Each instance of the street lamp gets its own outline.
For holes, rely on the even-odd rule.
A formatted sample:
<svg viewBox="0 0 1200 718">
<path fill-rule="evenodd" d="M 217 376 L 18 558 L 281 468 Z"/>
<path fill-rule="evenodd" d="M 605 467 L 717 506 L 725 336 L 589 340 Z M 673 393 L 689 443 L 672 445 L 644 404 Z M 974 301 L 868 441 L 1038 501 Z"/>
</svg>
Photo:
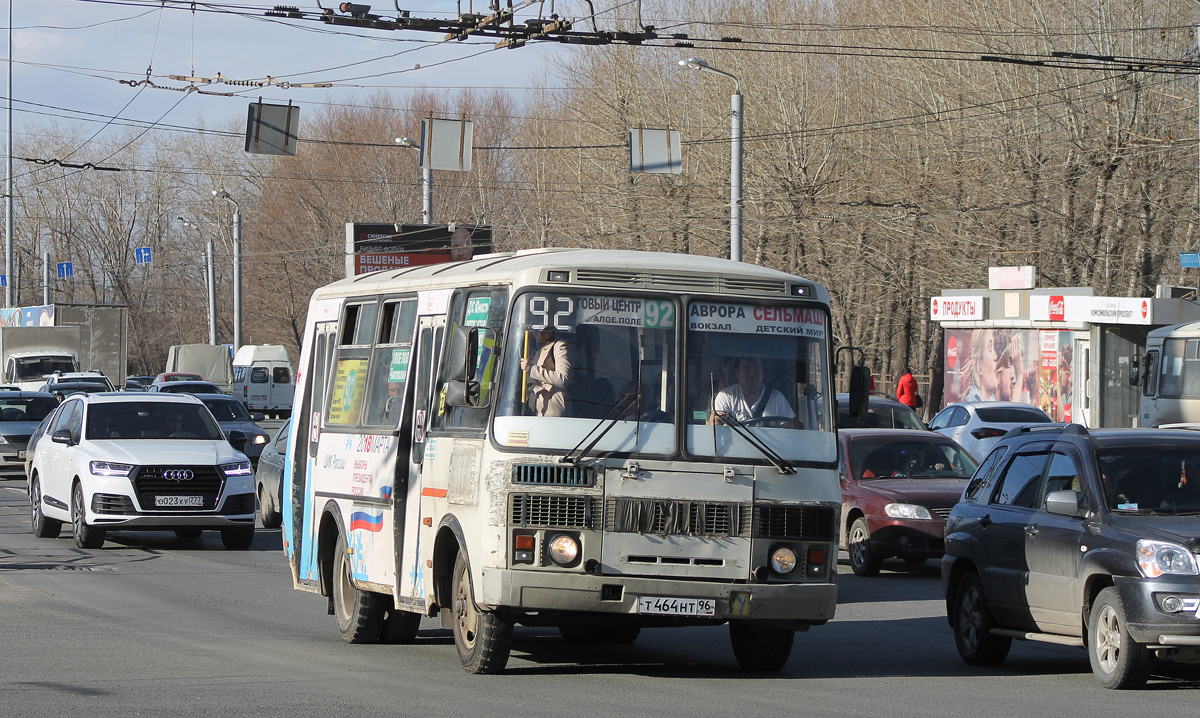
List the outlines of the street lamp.
<svg viewBox="0 0 1200 718">
<path fill-rule="evenodd" d="M 422 157 L 422 189 L 423 193 L 422 224 L 432 224 L 433 220 L 432 199 L 433 182 L 432 175 L 432 169 Z M 414 149 L 423 152 L 423 148 L 421 144 L 407 137 L 401 137 L 394 140 L 397 145 Z"/>
<path fill-rule="evenodd" d="M 731 188 L 730 197 L 730 258 L 735 261 L 742 261 L 742 217 L 743 197 L 742 188 L 743 170 L 742 166 L 743 154 L 743 97 L 740 91 L 740 83 L 734 75 L 715 68 L 700 58 L 694 57 L 678 61 L 679 66 L 713 73 L 732 79 L 735 83 L 735 89 L 731 99 L 731 175 L 730 182 Z"/>
<path fill-rule="evenodd" d="M 213 196 L 230 202 L 234 206 L 233 223 L 233 254 L 234 258 L 233 277 L 233 349 L 235 353 L 242 346 L 242 281 L 241 224 L 240 205 L 223 189 L 212 190 Z"/>
<path fill-rule="evenodd" d="M 216 345 L 216 290 L 214 256 L 214 244 L 211 238 L 208 238 L 206 244 L 206 290 L 208 301 L 208 333 L 210 345 Z M 176 218 L 184 226 L 199 230 L 198 226 L 183 217 Z"/>
</svg>

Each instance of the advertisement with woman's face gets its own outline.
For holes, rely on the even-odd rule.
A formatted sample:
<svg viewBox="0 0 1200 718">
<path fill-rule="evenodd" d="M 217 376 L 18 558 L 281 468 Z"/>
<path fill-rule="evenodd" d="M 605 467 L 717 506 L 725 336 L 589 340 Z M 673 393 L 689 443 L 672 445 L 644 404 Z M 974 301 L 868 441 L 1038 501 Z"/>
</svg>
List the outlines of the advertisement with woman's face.
<svg viewBox="0 0 1200 718">
<path fill-rule="evenodd" d="M 1007 328 L 986 329 L 946 330 L 944 392 L 946 404 L 962 401 L 1014 401 L 1036 405 L 1038 398 L 1038 331 Z"/>
</svg>

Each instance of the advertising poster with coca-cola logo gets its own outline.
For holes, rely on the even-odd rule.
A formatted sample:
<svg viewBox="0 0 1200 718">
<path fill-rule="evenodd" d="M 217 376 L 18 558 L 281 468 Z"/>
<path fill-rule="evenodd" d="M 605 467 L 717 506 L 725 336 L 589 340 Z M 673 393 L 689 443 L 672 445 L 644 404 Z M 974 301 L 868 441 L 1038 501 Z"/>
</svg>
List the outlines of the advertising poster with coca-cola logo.
<svg viewBox="0 0 1200 718">
<path fill-rule="evenodd" d="M 990 329 L 946 330 L 944 396 L 947 404 L 959 401 L 1014 401 L 1036 405 L 1039 399 L 1038 373 L 1039 361 L 1038 331 L 1029 329 L 998 328 Z"/>
</svg>

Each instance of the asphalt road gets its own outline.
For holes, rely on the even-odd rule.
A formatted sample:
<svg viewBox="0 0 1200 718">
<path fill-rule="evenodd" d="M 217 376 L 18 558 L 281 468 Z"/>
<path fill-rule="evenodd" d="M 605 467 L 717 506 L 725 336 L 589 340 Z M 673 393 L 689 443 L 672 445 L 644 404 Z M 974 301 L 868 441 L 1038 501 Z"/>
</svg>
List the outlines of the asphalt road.
<svg viewBox="0 0 1200 718">
<path fill-rule="evenodd" d="M 1107 692 L 1094 682 L 1083 650 L 1018 642 L 1005 665 L 995 669 L 969 668 L 958 658 L 944 612 L 936 566 L 889 565 L 878 578 L 860 579 L 841 566 L 839 607 L 834 622 L 798 635 L 791 661 L 779 675 L 748 675 L 738 671 L 724 628 L 647 629 L 633 645 L 610 647 L 570 647 L 551 629 L 518 628 L 508 671 L 501 676 L 472 676 L 461 670 L 449 632 L 427 619 L 414 646 L 343 645 L 323 598 L 293 590 L 277 531 L 259 531 L 251 551 L 224 551 L 216 533 L 188 542 L 168 533 L 112 534 L 101 550 L 77 550 L 69 538 L 35 539 L 29 531 L 24 481 L 0 481 L 0 714 L 7 717 L 68 715 L 274 716 L 602 716 L 650 718 L 665 716 L 1020 716 L 1196 716 L 1200 668 L 1171 667 L 1139 692 Z"/>
</svg>

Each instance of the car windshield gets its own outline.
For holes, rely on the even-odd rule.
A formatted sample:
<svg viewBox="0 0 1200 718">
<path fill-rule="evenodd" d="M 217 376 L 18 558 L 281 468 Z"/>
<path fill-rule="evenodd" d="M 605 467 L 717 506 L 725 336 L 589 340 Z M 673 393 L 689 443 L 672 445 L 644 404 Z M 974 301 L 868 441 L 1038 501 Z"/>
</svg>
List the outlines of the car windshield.
<svg viewBox="0 0 1200 718">
<path fill-rule="evenodd" d="M 840 428 L 892 428 L 921 430 L 925 428 L 912 409 L 887 406 L 870 406 L 866 416 L 855 418 L 850 415 L 848 406 L 838 405 L 837 423 Z"/>
<path fill-rule="evenodd" d="M 989 408 L 976 408 L 977 415 L 981 421 L 991 423 L 1048 423 L 1053 420 L 1041 410 L 1031 407 L 989 407 Z"/>
<path fill-rule="evenodd" d="M 68 357 L 30 357 L 16 359 L 17 381 L 24 381 L 35 380 L 59 372 L 72 372 L 77 369 L 72 358 Z"/>
<path fill-rule="evenodd" d="M 177 383 L 160 385 L 159 391 L 169 393 L 220 393 L 218 387 L 208 384 L 198 384 L 189 382 L 187 383 Z"/>
<path fill-rule="evenodd" d="M 85 436 L 89 439 L 193 439 L 214 441 L 223 439 L 224 435 L 204 406 L 199 404 L 176 402 L 122 402 L 118 403 L 95 403 L 88 407 Z"/>
<path fill-rule="evenodd" d="M 252 420 L 248 412 L 240 402 L 232 399 L 228 400 L 204 399 L 204 403 L 208 408 L 218 422 L 232 422 L 237 421 L 248 422 Z"/>
<path fill-rule="evenodd" d="M 1149 447 L 1125 447 L 1098 451 L 1097 460 L 1108 508 L 1117 512 L 1172 514 L 1200 514 L 1200 448 L 1190 447 L 1167 448 L 1162 446 Z"/>
<path fill-rule="evenodd" d="M 916 440 L 899 440 L 883 437 L 852 439 L 849 450 L 850 465 L 853 475 L 863 480 L 883 478 L 927 478 L 968 479 L 975 471 L 978 465 L 961 447 L 953 443 L 939 443 Z"/>
<path fill-rule="evenodd" d="M 49 397 L 30 397 L 26 398 L 12 398 L 0 399 L 0 422 L 41 422 L 57 405 L 57 401 Z"/>
</svg>

